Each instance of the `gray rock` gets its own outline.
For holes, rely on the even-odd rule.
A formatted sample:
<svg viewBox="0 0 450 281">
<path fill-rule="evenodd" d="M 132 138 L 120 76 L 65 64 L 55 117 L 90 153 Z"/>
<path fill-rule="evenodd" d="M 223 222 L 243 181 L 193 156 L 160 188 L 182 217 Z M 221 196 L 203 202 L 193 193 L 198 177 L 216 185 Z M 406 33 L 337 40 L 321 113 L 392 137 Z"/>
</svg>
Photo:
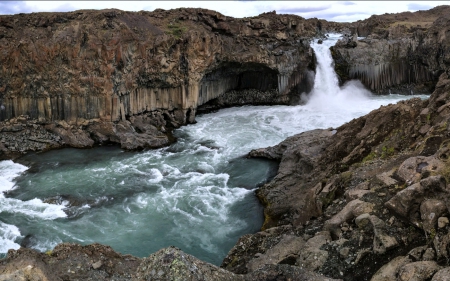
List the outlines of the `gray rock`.
<svg viewBox="0 0 450 281">
<path fill-rule="evenodd" d="M 446 268 L 441 269 L 435 274 L 431 280 L 432 281 L 450 281 L 450 267 L 446 267 Z"/>
<path fill-rule="evenodd" d="M 410 263 L 401 267 L 398 272 L 398 280 L 403 281 L 422 281 L 429 280 L 441 267 L 434 261 L 419 261 L 417 262 Z"/>
<path fill-rule="evenodd" d="M 424 201 L 423 201 L 420 206 L 421 220 L 422 218 L 423 225 L 423 229 L 429 232 L 433 229 L 436 229 L 437 222 L 439 217 L 440 217 L 444 214 L 447 213 L 447 208 L 446 204 L 442 200 L 434 199 L 429 199 Z"/>
<path fill-rule="evenodd" d="M 284 235 L 280 242 L 276 245 L 266 251 L 266 253 L 260 255 L 256 258 L 247 263 L 248 272 L 254 271 L 257 269 L 262 267 L 267 264 L 277 264 L 284 261 L 288 259 L 292 259 L 295 261 L 304 248 L 305 242 L 302 238 L 290 235 Z"/>
<path fill-rule="evenodd" d="M 357 199 L 350 202 L 337 214 L 330 219 L 325 222 L 324 227 L 325 230 L 329 230 L 332 233 L 337 237 L 339 237 L 341 232 L 340 225 L 345 222 L 347 222 L 358 216 L 363 214 L 372 212 L 374 204 L 366 202 Z"/>
<path fill-rule="evenodd" d="M 397 280 L 397 274 L 400 268 L 407 264 L 411 262 L 411 261 L 408 257 L 402 256 L 398 256 L 390 261 L 390 262 L 384 265 L 372 276 L 371 281 L 390 281 Z"/>
<path fill-rule="evenodd" d="M 427 198 L 437 198 L 441 199 L 448 198 L 449 192 L 446 187 L 446 182 L 443 176 L 432 176 L 412 185 L 399 192 L 387 202 L 385 204 L 386 207 L 398 215 L 408 220 L 417 226 L 419 226 L 421 221 L 420 218 L 414 215 L 419 212 L 419 205 Z"/>
</svg>

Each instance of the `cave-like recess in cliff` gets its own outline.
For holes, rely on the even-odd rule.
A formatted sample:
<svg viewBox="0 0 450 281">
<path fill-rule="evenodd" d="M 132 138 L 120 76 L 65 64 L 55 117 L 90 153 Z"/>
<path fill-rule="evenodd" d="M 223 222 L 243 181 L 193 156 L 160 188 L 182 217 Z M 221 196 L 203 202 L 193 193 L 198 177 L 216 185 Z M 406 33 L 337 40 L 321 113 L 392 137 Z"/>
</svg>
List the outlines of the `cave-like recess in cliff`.
<svg viewBox="0 0 450 281">
<path fill-rule="evenodd" d="M 199 93 L 199 105 L 203 104 L 218 97 L 219 96 L 232 90 L 239 91 L 253 89 L 261 92 L 265 92 L 278 89 L 278 71 L 272 69 L 263 64 L 255 63 L 245 63 L 230 62 L 220 64 L 218 67 L 204 75 L 200 82 Z"/>
</svg>

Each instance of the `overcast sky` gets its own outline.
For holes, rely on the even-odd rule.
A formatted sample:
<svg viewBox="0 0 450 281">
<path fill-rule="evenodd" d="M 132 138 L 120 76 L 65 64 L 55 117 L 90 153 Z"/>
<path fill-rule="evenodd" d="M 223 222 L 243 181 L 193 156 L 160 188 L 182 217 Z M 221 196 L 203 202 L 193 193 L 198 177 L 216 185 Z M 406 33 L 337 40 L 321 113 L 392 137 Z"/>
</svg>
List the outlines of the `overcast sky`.
<svg viewBox="0 0 450 281">
<path fill-rule="evenodd" d="M 450 5 L 450 1 L 259 1 L 246 0 L 242 1 L 0 1 L 0 14 L 12 14 L 38 12 L 67 11 L 72 11 L 80 9 L 96 9 L 115 8 L 130 11 L 139 11 L 141 10 L 152 11 L 157 8 L 168 9 L 183 7 L 200 7 L 215 10 L 225 15 L 235 17 L 246 17 L 255 16 L 261 13 L 275 10 L 279 14 L 295 14 L 307 18 L 315 17 L 331 21 L 350 22 L 367 18 L 373 14 L 396 13 L 406 11 L 426 10 L 439 5 Z"/>
</svg>

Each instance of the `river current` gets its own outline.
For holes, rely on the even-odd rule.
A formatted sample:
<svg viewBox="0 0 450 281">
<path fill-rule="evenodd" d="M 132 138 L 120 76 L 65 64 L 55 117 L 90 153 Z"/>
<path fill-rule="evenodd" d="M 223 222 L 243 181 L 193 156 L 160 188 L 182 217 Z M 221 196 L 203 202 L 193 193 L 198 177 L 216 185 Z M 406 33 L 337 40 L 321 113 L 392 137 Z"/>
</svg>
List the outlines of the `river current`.
<svg viewBox="0 0 450 281">
<path fill-rule="evenodd" d="M 276 173 L 277 165 L 273 162 L 255 159 L 246 159 L 245 155 L 252 149 L 275 145 L 289 136 L 311 129 L 337 127 L 378 107 L 412 97 L 396 95 L 374 96 L 357 81 L 352 81 L 340 88 L 333 68 L 329 47 L 335 43 L 339 36 L 331 35 L 323 44 L 312 43 L 318 62 L 314 89 L 310 94 L 302 97 L 306 104 L 297 106 L 248 106 L 226 109 L 196 117 L 197 123 L 182 127 L 173 132 L 179 141 L 166 148 L 136 152 L 126 152 L 116 147 L 100 147 L 92 149 L 65 149 L 27 155 L 21 158 L 20 164 L 9 161 L 0 161 L 0 255 L 6 253 L 10 248 L 18 249 L 21 244 L 45 252 L 61 242 L 74 242 L 82 244 L 99 243 L 105 244 L 122 253 L 145 257 L 163 247 L 173 245 L 203 260 L 218 265 L 242 234 L 258 232 L 263 222 L 262 208 L 253 191 Z"/>
</svg>

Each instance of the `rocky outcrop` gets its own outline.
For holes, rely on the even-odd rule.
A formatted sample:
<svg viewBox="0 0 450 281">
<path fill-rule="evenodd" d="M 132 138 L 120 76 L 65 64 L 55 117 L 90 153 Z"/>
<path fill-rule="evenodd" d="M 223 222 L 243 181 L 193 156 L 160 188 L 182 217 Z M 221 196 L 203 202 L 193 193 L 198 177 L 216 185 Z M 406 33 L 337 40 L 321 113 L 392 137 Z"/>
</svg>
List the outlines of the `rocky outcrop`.
<svg viewBox="0 0 450 281">
<path fill-rule="evenodd" d="M 164 248 L 146 258 L 138 258 L 128 255 L 121 255 L 113 251 L 110 247 L 97 244 L 82 246 L 75 244 L 64 243 L 59 245 L 52 251 L 45 253 L 39 253 L 31 249 L 9 250 L 8 258 L 4 259 L 0 265 L 0 280 L 5 281 L 31 280 L 36 281 L 71 280 L 109 280 L 130 281 L 159 280 L 163 281 L 170 280 L 214 281 L 231 280 L 235 281 L 268 280 L 338 281 L 290 265 L 265 265 L 250 274 L 244 275 L 236 274 L 199 260 L 174 247 Z"/>
<path fill-rule="evenodd" d="M 348 37 L 333 48 L 332 53 L 336 63 L 335 67 L 342 83 L 350 79 L 359 79 L 367 87 L 375 92 L 385 94 L 390 93 L 415 94 L 432 92 L 440 74 L 448 68 L 450 62 L 448 57 L 449 49 L 447 29 L 450 10 L 450 6 L 439 6 L 427 11 L 420 11 L 413 13 L 388 14 L 376 16 L 372 16 L 367 20 L 355 22 L 349 26 L 350 32 L 353 36 Z M 357 41 L 357 36 L 365 37 Z"/>
</svg>

